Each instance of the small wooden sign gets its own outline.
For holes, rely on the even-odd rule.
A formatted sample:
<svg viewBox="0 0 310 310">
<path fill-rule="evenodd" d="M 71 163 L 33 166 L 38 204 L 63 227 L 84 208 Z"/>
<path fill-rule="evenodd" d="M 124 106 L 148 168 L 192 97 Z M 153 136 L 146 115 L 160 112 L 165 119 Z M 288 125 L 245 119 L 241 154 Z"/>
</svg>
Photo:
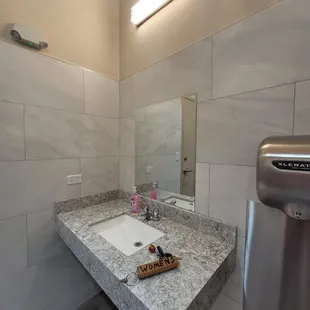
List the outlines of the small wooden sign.
<svg viewBox="0 0 310 310">
<path fill-rule="evenodd" d="M 173 256 L 170 257 L 164 258 L 163 258 L 159 260 L 146 264 L 138 266 L 137 269 L 138 278 L 141 279 L 152 276 L 153 275 L 164 272 L 171 269 L 177 268 L 179 265 L 179 261 L 177 257 Z"/>
</svg>

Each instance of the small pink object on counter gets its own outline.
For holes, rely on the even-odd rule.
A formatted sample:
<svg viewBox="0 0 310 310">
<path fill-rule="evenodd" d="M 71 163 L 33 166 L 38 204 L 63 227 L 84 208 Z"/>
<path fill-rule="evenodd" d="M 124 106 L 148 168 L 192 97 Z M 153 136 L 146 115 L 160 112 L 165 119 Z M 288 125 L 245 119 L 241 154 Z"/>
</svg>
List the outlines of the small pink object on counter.
<svg viewBox="0 0 310 310">
<path fill-rule="evenodd" d="M 137 188 L 135 187 L 134 186 L 134 191 L 131 197 L 131 203 L 132 213 L 137 214 L 139 214 L 139 196 L 137 192 Z"/>
<path fill-rule="evenodd" d="M 151 195 L 151 199 L 156 200 L 158 199 L 158 185 L 157 181 L 154 181 L 152 186 Z"/>
</svg>

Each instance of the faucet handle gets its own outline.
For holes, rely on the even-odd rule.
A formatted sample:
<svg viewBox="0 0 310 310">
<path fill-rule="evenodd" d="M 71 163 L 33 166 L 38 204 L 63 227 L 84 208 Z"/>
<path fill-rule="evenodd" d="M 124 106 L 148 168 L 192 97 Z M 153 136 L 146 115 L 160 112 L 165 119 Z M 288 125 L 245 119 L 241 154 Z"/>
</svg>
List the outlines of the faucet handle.
<svg viewBox="0 0 310 310">
<path fill-rule="evenodd" d="M 145 205 L 144 208 L 144 213 L 146 213 L 146 214 L 150 212 L 150 207 L 147 205 Z"/>
<path fill-rule="evenodd" d="M 152 219 L 155 221 L 159 221 L 160 217 L 160 213 L 158 208 L 155 208 L 153 211 Z"/>
</svg>

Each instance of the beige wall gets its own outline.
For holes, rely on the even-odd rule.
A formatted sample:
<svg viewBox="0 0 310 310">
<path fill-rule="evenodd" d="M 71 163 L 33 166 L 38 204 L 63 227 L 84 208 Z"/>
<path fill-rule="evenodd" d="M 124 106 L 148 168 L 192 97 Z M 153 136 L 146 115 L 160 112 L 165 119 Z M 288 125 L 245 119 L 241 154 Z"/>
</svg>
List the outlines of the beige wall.
<svg viewBox="0 0 310 310">
<path fill-rule="evenodd" d="M 237 0 L 233 1 L 229 0 L 175 0 L 137 29 L 130 21 L 130 9 L 137 0 L 120 0 L 120 21 L 121 25 L 120 36 L 120 46 L 121 44 L 120 59 L 121 66 L 120 75 L 122 79 L 142 69 L 211 34 L 278 1 L 279 0 Z"/>
<path fill-rule="evenodd" d="M 49 49 L 45 54 L 104 74 L 109 77 L 119 79 L 119 0 L 55 0 L 51 1 L 33 0 L 0 0 L 0 37 L 10 38 L 7 34 L 8 23 L 19 22 L 36 28 L 44 33 L 49 44 Z"/>
</svg>

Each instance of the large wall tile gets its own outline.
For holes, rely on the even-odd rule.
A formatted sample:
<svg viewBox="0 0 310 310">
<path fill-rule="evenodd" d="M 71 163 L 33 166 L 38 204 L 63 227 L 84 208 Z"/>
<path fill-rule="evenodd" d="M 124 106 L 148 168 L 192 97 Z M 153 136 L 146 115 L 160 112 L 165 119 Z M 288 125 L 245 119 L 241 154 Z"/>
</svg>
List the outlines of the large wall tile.
<svg viewBox="0 0 310 310">
<path fill-rule="evenodd" d="M 27 159 L 71 158 L 86 157 L 93 157 L 114 156 L 118 156 L 118 135 L 119 127 L 117 119 L 113 119 L 101 117 L 60 111 L 50 110 L 33 107 L 26 107 L 26 153 Z"/>
<path fill-rule="evenodd" d="M 121 80 L 119 85 L 120 89 L 120 118 L 125 118 L 133 116 L 133 79 L 132 77 L 128 77 L 127 79 Z"/>
<path fill-rule="evenodd" d="M 66 181 L 66 176 L 80 173 L 79 160 L 47 160 L 45 161 L 36 161 L 10 162 L 0 163 L 0 195 L 1 199 L 0 212 L 0 219 L 2 219 L 46 209 L 53 207 L 55 201 L 63 200 L 80 197 L 80 184 L 67 186 Z"/>
<path fill-rule="evenodd" d="M 119 189 L 126 191 L 132 192 L 134 187 L 135 168 L 134 165 L 135 165 L 134 158 L 119 157 Z"/>
<path fill-rule="evenodd" d="M 172 75 L 171 85 L 166 86 L 173 88 L 173 94 L 180 96 L 195 93 L 199 93 L 198 100 L 201 101 L 205 101 L 211 99 L 211 77 L 212 47 L 211 38 L 207 38 L 186 48 L 170 57 L 171 65 L 171 77 Z"/>
<path fill-rule="evenodd" d="M 23 107 L 22 105 L 0 102 L 0 161 L 21 160 L 25 159 L 24 131 Z"/>
<path fill-rule="evenodd" d="M 209 216 L 238 226 L 238 232 L 240 236 L 245 236 L 246 226 L 246 202 L 248 195 L 253 189 L 249 188 L 249 184 L 253 184 L 251 180 L 255 178 L 255 168 L 251 167 L 220 165 L 214 165 L 212 164 L 210 168 L 210 195 Z"/>
<path fill-rule="evenodd" d="M 177 96 L 174 92 L 171 86 L 171 71 L 170 58 L 168 58 L 155 64 L 133 75 L 133 103 L 135 109 L 144 106 L 160 102 L 167 100 L 172 99 Z"/>
<path fill-rule="evenodd" d="M 226 295 L 237 301 L 238 303 L 243 304 L 243 284 L 244 268 L 244 264 L 245 242 L 245 238 L 239 236 L 237 240 L 238 240 L 237 245 L 237 258 L 236 267 L 234 271 L 221 291 Z"/>
<path fill-rule="evenodd" d="M 0 279 L 0 291 L 1 309 L 12 310 L 35 310 L 48 309 L 48 307 L 53 305 L 55 309 L 76 309 L 79 305 L 87 300 L 100 291 L 98 287 L 69 250 L 64 247 L 64 252 L 60 255 L 54 257 L 43 262 Z"/>
<path fill-rule="evenodd" d="M 0 220 L 0 278 L 6 275 L 21 269 L 25 268 L 27 265 L 27 250 L 26 227 L 26 216 L 17 217 L 4 220 Z"/>
<path fill-rule="evenodd" d="M 101 115 L 106 117 L 119 118 L 119 82 L 115 80 L 105 77 L 98 73 L 87 70 L 84 70 L 84 109 L 86 113 L 97 115 Z"/>
<path fill-rule="evenodd" d="M 277 4 L 230 27 L 214 35 L 214 45 L 213 90 L 213 97 L 215 98 L 278 85 L 295 81 L 305 80 L 310 78 L 310 64 L 309 60 L 310 48 L 310 42 L 308 39 L 310 24 L 310 2 L 307 0 L 282 0 Z"/>
<path fill-rule="evenodd" d="M 209 172 L 210 172 L 209 164 L 203 163 L 196 163 L 196 171 L 195 192 L 195 212 L 208 216 L 209 216 L 209 181 L 210 176 Z"/>
<path fill-rule="evenodd" d="M 166 184 L 171 182 L 179 184 L 173 187 L 178 187 L 178 193 L 180 190 L 180 181 L 181 167 L 180 169 L 181 162 L 176 160 L 176 155 L 153 155 L 151 156 L 147 156 L 147 166 L 153 166 L 152 173 L 147 175 L 149 183 L 155 180 L 159 181 L 159 187 L 165 189 Z M 162 184 L 165 184 L 163 187 Z"/>
<path fill-rule="evenodd" d="M 146 171 L 147 161 L 147 157 L 145 156 L 136 156 L 135 159 L 135 184 L 138 185 L 148 183 Z"/>
<path fill-rule="evenodd" d="M 118 169 L 119 161 L 117 157 L 113 158 L 93 158 L 81 159 L 81 172 L 83 176 L 82 189 L 81 193 L 82 197 L 85 196 L 90 195 L 107 192 L 113 190 L 118 189 Z"/>
<path fill-rule="evenodd" d="M 144 109 L 144 113 L 136 113 L 136 120 L 139 120 L 149 124 L 177 128 L 181 128 L 182 122 L 182 107 L 180 98 L 175 98 L 177 99 L 162 102 L 155 104 L 150 105 L 146 107 L 136 110 L 140 111 Z"/>
<path fill-rule="evenodd" d="M 27 215 L 27 229 L 28 251 L 28 266 L 30 266 L 38 263 L 63 252 L 65 245 L 57 234 L 55 230 L 55 212 L 54 208 L 50 208 L 52 209 L 37 212 Z"/>
<path fill-rule="evenodd" d="M 294 134 L 299 135 L 309 135 L 310 133 L 310 81 L 304 81 L 306 82 L 297 83 L 296 86 L 296 96 L 295 107 L 294 128 Z"/>
<path fill-rule="evenodd" d="M 255 166 L 258 146 L 263 139 L 272 135 L 292 135 L 294 102 L 294 85 L 289 85 L 253 92 L 198 104 L 197 154 L 197 162 L 206 162 L 245 165 Z"/>
<path fill-rule="evenodd" d="M 132 118 L 128 118 L 126 119 L 121 119 L 120 122 L 120 156 L 125 157 L 134 157 L 135 153 L 135 122 Z"/>
<path fill-rule="evenodd" d="M 136 132 L 135 138 L 136 142 L 136 155 L 160 154 L 167 154 L 166 133 L 166 128 L 161 126 L 153 125 L 145 123 L 136 122 L 135 130 Z"/>
<path fill-rule="evenodd" d="M 83 111 L 83 71 L 82 69 L 22 48 L 15 45 L 0 41 L 0 97 L 6 101 L 25 104 L 71 111 Z"/>
</svg>

